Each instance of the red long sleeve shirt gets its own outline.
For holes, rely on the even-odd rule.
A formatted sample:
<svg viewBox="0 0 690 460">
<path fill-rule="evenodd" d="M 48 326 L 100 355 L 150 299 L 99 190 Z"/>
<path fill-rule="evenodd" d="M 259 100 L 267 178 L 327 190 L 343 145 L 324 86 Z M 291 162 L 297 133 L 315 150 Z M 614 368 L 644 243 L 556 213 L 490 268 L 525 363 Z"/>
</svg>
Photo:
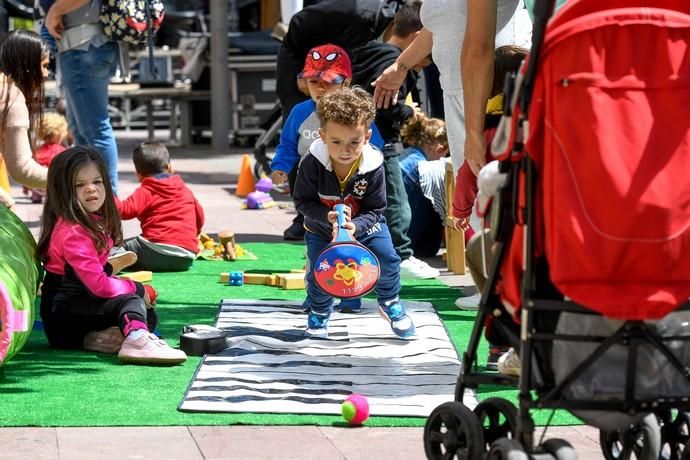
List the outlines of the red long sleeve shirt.
<svg viewBox="0 0 690 460">
<path fill-rule="evenodd" d="M 204 213 L 202 208 L 191 191 L 178 175 L 162 174 L 145 178 L 138 189 L 133 194 L 123 201 L 117 199 L 116 204 L 123 220 L 137 218 L 141 221 L 142 236 L 153 243 L 173 245 L 198 253 L 198 247 L 197 238 L 204 223 Z"/>
<path fill-rule="evenodd" d="M 477 182 L 477 178 L 471 170 L 467 162 L 463 162 L 456 176 L 453 200 L 453 216 L 460 219 L 470 217 L 478 191 Z M 494 159 L 491 153 L 491 143 L 496 132 L 496 128 L 485 129 L 487 146 L 485 159 L 488 163 Z"/>
</svg>

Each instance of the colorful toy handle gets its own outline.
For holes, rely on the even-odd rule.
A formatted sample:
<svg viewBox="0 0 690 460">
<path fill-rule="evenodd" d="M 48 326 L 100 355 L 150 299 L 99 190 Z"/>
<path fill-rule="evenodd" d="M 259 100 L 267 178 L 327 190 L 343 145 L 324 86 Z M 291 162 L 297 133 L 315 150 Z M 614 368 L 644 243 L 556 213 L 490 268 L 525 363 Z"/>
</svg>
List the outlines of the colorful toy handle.
<svg viewBox="0 0 690 460">
<path fill-rule="evenodd" d="M 341 203 L 335 205 L 334 209 L 337 213 L 337 219 L 338 231 L 334 240 L 334 242 L 341 242 L 352 241 L 353 239 L 348 230 L 343 226 L 346 222 L 345 209 L 345 205 Z"/>
</svg>

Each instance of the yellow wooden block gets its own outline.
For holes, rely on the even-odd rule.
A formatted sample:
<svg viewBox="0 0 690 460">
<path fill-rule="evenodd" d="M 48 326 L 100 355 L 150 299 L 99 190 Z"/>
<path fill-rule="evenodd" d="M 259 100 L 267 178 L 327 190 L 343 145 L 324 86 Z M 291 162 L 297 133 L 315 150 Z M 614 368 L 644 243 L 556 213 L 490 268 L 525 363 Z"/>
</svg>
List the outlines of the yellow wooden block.
<svg viewBox="0 0 690 460">
<path fill-rule="evenodd" d="M 271 285 L 270 275 L 265 274 L 261 273 L 244 273 L 244 284 L 261 285 Z"/>
<path fill-rule="evenodd" d="M 296 273 L 305 274 L 305 269 L 291 269 L 289 273 Z"/>
<path fill-rule="evenodd" d="M 142 282 L 147 282 L 152 281 L 152 271 L 135 271 L 137 272 L 124 273 L 117 276 L 128 279 L 135 281 Z"/>
<path fill-rule="evenodd" d="M 273 275 L 266 275 L 266 280 L 265 284 L 271 286 L 279 286 L 278 277 L 276 274 L 271 274 Z"/>
<path fill-rule="evenodd" d="M 279 274 L 278 277 L 281 288 L 290 290 L 295 289 L 305 289 L 306 287 L 304 279 L 304 274 L 298 273 L 286 273 L 284 274 Z"/>
<path fill-rule="evenodd" d="M 224 283 L 228 283 L 229 281 L 229 273 L 227 272 L 221 272 L 220 275 L 219 282 Z"/>
</svg>

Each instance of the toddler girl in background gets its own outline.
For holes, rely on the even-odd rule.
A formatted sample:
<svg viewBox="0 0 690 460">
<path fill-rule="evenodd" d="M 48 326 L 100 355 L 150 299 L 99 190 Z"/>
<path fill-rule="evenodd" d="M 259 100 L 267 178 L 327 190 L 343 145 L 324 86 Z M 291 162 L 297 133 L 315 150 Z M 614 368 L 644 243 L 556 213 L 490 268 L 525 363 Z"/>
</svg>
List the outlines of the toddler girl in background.
<svg viewBox="0 0 690 460">
<path fill-rule="evenodd" d="M 64 116 L 53 112 L 44 114 L 40 122 L 37 135 L 38 148 L 34 154 L 34 160 L 43 166 L 49 166 L 53 158 L 66 149 L 66 143 L 69 135 L 69 131 L 67 121 Z M 25 188 L 23 193 L 27 194 L 31 191 L 31 203 L 42 203 L 45 192 L 38 190 Z"/>
<path fill-rule="evenodd" d="M 83 348 L 95 351 L 116 353 L 122 362 L 179 364 L 187 359 L 185 353 L 170 346 L 150 332 L 156 326 L 157 318 L 152 306 L 158 293 L 150 286 L 112 276 L 112 266 L 106 262 L 113 244 L 122 244 L 122 228 L 105 163 L 97 151 L 89 147 L 78 146 L 69 149 L 54 158 L 48 170 L 47 193 L 37 251 L 45 267 L 40 310 L 45 332 L 51 346 L 58 348 Z"/>
</svg>

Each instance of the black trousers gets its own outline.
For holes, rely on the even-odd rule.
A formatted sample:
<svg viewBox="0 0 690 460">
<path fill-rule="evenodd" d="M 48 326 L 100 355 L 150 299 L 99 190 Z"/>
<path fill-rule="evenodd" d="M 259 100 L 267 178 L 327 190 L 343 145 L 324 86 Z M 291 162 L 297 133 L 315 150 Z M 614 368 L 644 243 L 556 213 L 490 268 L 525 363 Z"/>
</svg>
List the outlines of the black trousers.
<svg viewBox="0 0 690 460">
<path fill-rule="evenodd" d="M 84 337 L 89 332 L 102 330 L 116 325 L 123 331 L 127 320 L 134 320 L 146 323 L 150 331 L 154 330 L 157 323 L 157 315 L 153 309 L 147 309 L 143 299 L 143 287 L 138 283 L 138 294 L 121 295 L 111 298 L 101 298 L 93 296 L 68 266 L 64 276 L 47 272 L 43 282 L 40 311 L 45 333 L 51 346 L 57 348 L 81 348 Z M 105 273 L 112 272 L 112 268 L 107 264 Z"/>
</svg>

